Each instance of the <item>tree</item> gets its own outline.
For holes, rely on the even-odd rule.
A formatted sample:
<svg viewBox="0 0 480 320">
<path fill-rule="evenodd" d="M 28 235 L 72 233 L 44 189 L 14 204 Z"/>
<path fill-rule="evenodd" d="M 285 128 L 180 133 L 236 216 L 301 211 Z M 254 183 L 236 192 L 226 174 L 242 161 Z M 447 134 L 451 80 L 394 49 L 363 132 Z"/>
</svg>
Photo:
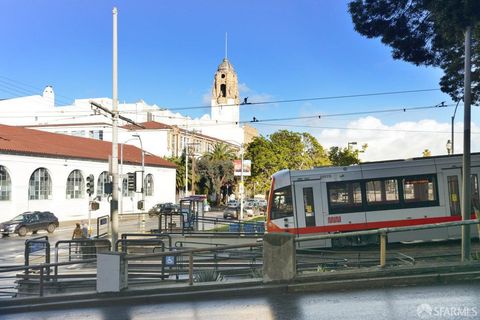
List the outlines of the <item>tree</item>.
<svg viewBox="0 0 480 320">
<path fill-rule="evenodd" d="M 257 192 L 265 192 L 269 189 L 271 177 L 274 173 L 283 169 L 290 169 L 294 170 L 311 168 L 317 166 L 328 165 L 330 162 L 324 149 L 313 136 L 307 133 L 298 133 L 285 130 L 281 130 L 272 134 L 267 138 L 262 136 L 254 138 L 252 142 L 247 147 L 245 158 L 252 160 L 252 175 L 247 181 L 247 188 L 252 190 L 254 185 Z"/>
<path fill-rule="evenodd" d="M 480 1 L 476 0 L 354 0 L 349 5 L 349 9 L 356 31 L 368 38 L 381 38 L 382 43 L 392 47 L 392 55 L 394 59 L 399 59 L 419 65 L 439 67 L 445 72 L 440 81 L 441 90 L 451 96 L 454 101 L 459 101 L 463 98 L 464 50 L 464 33 L 468 25 L 472 27 L 472 99 L 473 103 L 479 103 L 480 79 Z"/>
<path fill-rule="evenodd" d="M 184 189 L 185 187 L 185 153 L 180 157 L 172 157 L 165 159 L 172 162 L 176 164 L 177 165 L 176 170 L 176 191 L 178 195 L 179 191 Z"/>
<path fill-rule="evenodd" d="M 422 151 L 422 156 L 425 157 L 431 157 L 431 151 L 428 149 L 424 149 L 423 153 Z"/>
<path fill-rule="evenodd" d="M 202 178 L 200 180 L 204 184 L 208 190 L 215 194 L 216 204 L 218 205 L 222 199 L 222 187 L 229 183 L 233 182 L 233 162 L 230 160 L 225 160 L 213 159 L 209 157 L 203 156 L 198 162 L 198 172 L 202 174 Z"/>
<path fill-rule="evenodd" d="M 354 164 L 360 164 L 359 153 L 365 151 L 366 145 L 362 146 L 362 151 L 357 150 L 353 150 L 350 148 L 343 148 L 336 146 L 330 148 L 329 150 L 328 157 L 333 166 L 348 166 Z"/>
<path fill-rule="evenodd" d="M 218 204 L 222 199 L 222 188 L 226 185 L 232 183 L 233 179 L 233 161 L 237 156 L 236 150 L 230 146 L 224 143 L 217 143 L 211 151 L 204 154 L 197 163 L 198 174 L 199 172 L 201 176 L 198 182 L 198 187 L 202 192 L 206 191 L 209 195 L 211 193 L 215 194 L 216 204 Z"/>
<path fill-rule="evenodd" d="M 211 160 L 234 160 L 236 157 L 236 153 L 235 149 L 224 143 L 216 143 L 212 151 L 206 153 L 203 157 L 207 158 Z"/>
</svg>

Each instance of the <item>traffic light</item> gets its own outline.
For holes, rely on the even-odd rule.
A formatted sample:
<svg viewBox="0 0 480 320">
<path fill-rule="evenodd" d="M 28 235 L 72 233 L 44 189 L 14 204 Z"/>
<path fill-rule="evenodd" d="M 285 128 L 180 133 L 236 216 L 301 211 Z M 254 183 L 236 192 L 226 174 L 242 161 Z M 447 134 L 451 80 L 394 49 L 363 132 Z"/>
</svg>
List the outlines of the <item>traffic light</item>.
<svg viewBox="0 0 480 320">
<path fill-rule="evenodd" d="M 89 203 L 90 209 L 91 211 L 95 211 L 99 209 L 99 202 L 95 201 L 90 201 Z"/>
<path fill-rule="evenodd" d="M 128 182 L 127 180 L 128 190 L 131 191 L 136 191 L 136 174 L 134 173 L 128 173 Z"/>
<path fill-rule="evenodd" d="M 91 174 L 87 176 L 86 181 L 86 191 L 89 196 L 91 196 L 94 192 L 94 176 L 95 175 Z"/>
</svg>

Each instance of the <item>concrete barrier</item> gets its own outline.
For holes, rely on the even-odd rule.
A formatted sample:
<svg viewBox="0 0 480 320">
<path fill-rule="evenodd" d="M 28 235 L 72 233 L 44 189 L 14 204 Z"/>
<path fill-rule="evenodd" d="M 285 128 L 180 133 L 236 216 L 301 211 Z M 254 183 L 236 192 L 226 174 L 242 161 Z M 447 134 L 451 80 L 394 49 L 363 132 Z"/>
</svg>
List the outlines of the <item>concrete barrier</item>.
<svg viewBox="0 0 480 320">
<path fill-rule="evenodd" d="M 294 235 L 286 233 L 268 233 L 263 238 L 263 283 L 289 281 L 294 279 L 296 275 L 296 252 L 295 248 Z"/>
</svg>

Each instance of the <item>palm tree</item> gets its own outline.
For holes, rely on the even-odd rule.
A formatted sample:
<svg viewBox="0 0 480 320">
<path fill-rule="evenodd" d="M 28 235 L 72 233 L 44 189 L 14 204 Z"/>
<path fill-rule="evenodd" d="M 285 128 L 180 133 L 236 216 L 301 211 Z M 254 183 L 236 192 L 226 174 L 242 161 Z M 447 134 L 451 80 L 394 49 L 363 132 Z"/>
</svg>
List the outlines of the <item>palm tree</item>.
<svg viewBox="0 0 480 320">
<path fill-rule="evenodd" d="M 236 157 L 236 150 L 230 146 L 224 143 L 217 143 L 214 147 L 212 151 L 208 152 L 204 155 L 205 158 L 212 161 L 215 160 L 225 161 L 226 160 L 234 160 Z"/>
</svg>

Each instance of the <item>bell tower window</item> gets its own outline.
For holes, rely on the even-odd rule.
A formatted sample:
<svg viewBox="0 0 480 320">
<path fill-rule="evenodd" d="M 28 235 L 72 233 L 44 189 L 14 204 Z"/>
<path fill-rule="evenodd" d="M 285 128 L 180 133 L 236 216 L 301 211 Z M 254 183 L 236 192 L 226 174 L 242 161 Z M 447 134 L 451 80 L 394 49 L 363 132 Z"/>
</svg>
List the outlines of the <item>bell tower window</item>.
<svg viewBox="0 0 480 320">
<path fill-rule="evenodd" d="M 220 88 L 221 90 L 221 95 L 222 97 L 226 97 L 226 84 L 221 84 Z"/>
</svg>

